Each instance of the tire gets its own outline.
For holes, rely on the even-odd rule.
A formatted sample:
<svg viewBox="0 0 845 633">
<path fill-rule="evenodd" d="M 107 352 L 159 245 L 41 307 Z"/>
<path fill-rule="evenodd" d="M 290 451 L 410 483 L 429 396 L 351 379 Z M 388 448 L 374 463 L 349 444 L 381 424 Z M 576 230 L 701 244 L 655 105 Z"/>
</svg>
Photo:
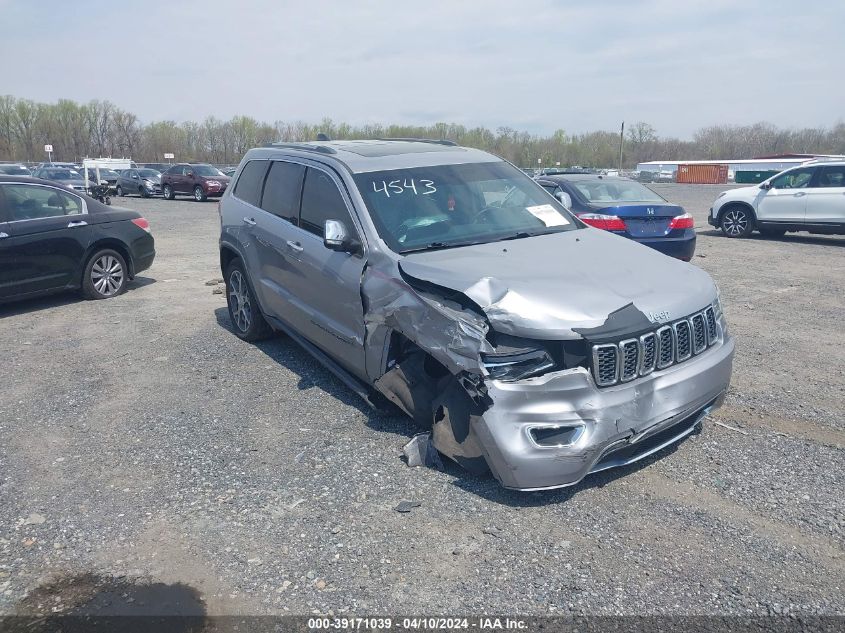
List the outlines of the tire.
<svg viewBox="0 0 845 633">
<path fill-rule="evenodd" d="M 103 249 L 95 252 L 89 259 L 84 269 L 82 284 L 82 293 L 85 298 L 93 300 L 108 299 L 121 294 L 125 291 L 128 278 L 128 267 L 122 255 L 113 249 Z"/>
<path fill-rule="evenodd" d="M 197 184 L 194 188 L 193 192 L 195 201 L 199 202 L 203 202 L 207 200 L 207 196 L 205 192 L 201 186 Z"/>
<path fill-rule="evenodd" d="M 151 196 L 150 195 L 146 189 L 142 186 L 140 186 L 139 189 L 139 195 L 144 198 L 148 198 Z"/>
<path fill-rule="evenodd" d="M 229 265 L 226 272 L 225 279 L 227 305 L 234 333 L 241 339 L 248 342 L 253 342 L 270 337 L 273 332 L 261 313 L 250 284 L 241 259 L 236 258 Z"/>
<path fill-rule="evenodd" d="M 738 206 L 734 205 L 729 207 L 722 212 L 719 219 L 719 226 L 723 234 L 730 238 L 744 238 L 750 236 L 754 229 L 755 222 L 752 212 L 744 206 Z"/>
<path fill-rule="evenodd" d="M 111 204 L 111 198 L 108 196 L 106 196 L 104 200 L 104 202 L 105 204 L 110 206 Z"/>
<path fill-rule="evenodd" d="M 163 187 L 163 197 L 168 200 L 175 200 L 175 194 L 170 184 L 165 184 Z"/>
<path fill-rule="evenodd" d="M 121 186 L 119 184 L 116 189 L 116 192 L 117 196 L 121 197 L 125 196 L 125 194 Z"/>
<path fill-rule="evenodd" d="M 785 229 L 762 228 L 758 230 L 764 237 L 773 238 L 782 238 L 786 233 Z"/>
</svg>

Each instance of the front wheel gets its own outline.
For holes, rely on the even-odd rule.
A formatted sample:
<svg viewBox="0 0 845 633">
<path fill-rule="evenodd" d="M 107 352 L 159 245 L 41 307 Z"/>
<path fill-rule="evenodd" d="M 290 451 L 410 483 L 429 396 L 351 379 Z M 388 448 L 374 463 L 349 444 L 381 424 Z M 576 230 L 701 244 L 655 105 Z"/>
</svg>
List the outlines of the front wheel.
<svg viewBox="0 0 845 633">
<path fill-rule="evenodd" d="M 117 196 L 122 197 L 125 195 L 125 194 L 121 186 L 119 184 L 116 189 L 116 192 Z"/>
<path fill-rule="evenodd" d="M 197 185 L 194 189 L 194 196 L 195 200 L 199 202 L 203 202 L 207 200 L 207 196 L 205 192 L 201 186 Z"/>
<path fill-rule="evenodd" d="M 754 228 L 754 222 L 751 214 L 746 208 L 734 206 L 729 208 L 723 212 L 720 218 L 720 228 L 727 237 L 733 238 L 748 237 L 752 232 Z"/>
<path fill-rule="evenodd" d="M 148 191 L 142 186 L 140 187 L 139 188 L 139 194 L 141 197 L 146 198 L 150 197 L 150 195 Z"/>
<path fill-rule="evenodd" d="M 93 254 L 86 265 L 82 282 L 82 292 L 85 297 L 92 300 L 107 299 L 118 295 L 125 291 L 126 287 L 128 271 L 124 258 L 116 251 L 109 249 L 103 249 Z"/>
<path fill-rule="evenodd" d="M 175 194 L 171 185 L 167 184 L 163 186 L 163 197 L 168 200 L 175 200 Z"/>
<path fill-rule="evenodd" d="M 272 331 L 260 311 L 249 283 L 242 260 L 236 258 L 228 267 L 225 279 L 228 310 L 235 334 L 243 340 L 250 342 L 257 341 L 270 336 Z"/>
</svg>

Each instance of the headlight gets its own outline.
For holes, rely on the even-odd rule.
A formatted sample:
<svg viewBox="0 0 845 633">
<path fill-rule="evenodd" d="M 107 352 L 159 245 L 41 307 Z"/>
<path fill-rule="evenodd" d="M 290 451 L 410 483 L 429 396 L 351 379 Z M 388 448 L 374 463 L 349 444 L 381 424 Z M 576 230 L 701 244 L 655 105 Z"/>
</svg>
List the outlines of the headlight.
<svg viewBox="0 0 845 633">
<path fill-rule="evenodd" d="M 514 381 L 540 374 L 554 367 L 555 363 L 544 349 L 522 349 L 499 354 L 482 354 L 483 365 L 490 377 L 497 380 Z"/>
<path fill-rule="evenodd" d="M 210 180 L 206 183 L 210 186 L 221 186 L 221 183 L 218 181 L 214 180 Z"/>
<path fill-rule="evenodd" d="M 147 188 L 153 189 L 155 185 L 152 181 L 148 180 L 146 180 L 145 179 L 144 184 Z"/>
</svg>

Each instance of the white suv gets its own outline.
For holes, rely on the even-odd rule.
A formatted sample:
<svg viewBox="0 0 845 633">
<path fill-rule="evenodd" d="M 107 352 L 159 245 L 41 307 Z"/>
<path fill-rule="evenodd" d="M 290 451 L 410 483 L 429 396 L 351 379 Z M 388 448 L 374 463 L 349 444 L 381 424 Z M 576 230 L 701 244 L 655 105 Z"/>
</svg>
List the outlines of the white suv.
<svg viewBox="0 0 845 633">
<path fill-rule="evenodd" d="M 781 172 L 758 185 L 721 192 L 711 207 L 708 223 L 719 228 L 727 237 L 747 237 L 755 228 L 763 235 L 779 237 L 788 231 L 806 231 L 819 234 L 845 234 L 845 161 L 827 162 L 813 162 Z"/>
</svg>

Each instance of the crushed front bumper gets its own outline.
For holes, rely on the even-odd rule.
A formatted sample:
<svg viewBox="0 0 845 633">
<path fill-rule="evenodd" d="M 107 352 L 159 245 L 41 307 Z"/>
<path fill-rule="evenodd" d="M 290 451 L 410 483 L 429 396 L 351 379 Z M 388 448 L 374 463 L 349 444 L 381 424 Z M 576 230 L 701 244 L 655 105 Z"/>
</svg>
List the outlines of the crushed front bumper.
<svg viewBox="0 0 845 633">
<path fill-rule="evenodd" d="M 697 357 L 625 384 L 602 388 L 597 388 L 588 369 L 578 368 L 550 373 L 539 377 L 513 382 L 489 381 L 485 384 L 493 404 L 475 421 L 473 430 L 491 470 L 504 487 L 522 490 L 546 489 L 574 485 L 590 473 L 634 462 L 686 437 L 708 412 L 721 405 L 730 382 L 734 344 L 731 336 L 724 336 L 721 341 Z M 570 445 L 542 446 L 532 437 L 531 428 L 556 427 L 582 427 Z"/>
</svg>

